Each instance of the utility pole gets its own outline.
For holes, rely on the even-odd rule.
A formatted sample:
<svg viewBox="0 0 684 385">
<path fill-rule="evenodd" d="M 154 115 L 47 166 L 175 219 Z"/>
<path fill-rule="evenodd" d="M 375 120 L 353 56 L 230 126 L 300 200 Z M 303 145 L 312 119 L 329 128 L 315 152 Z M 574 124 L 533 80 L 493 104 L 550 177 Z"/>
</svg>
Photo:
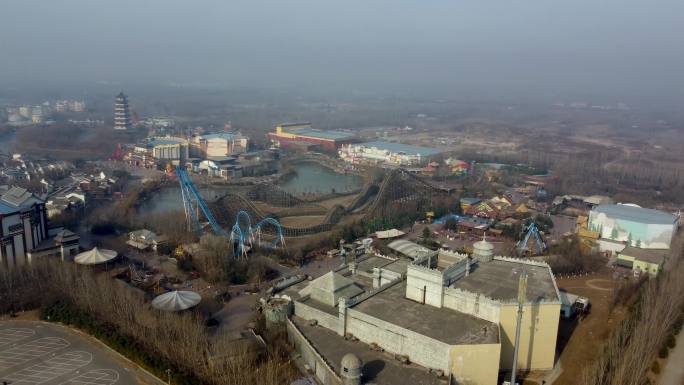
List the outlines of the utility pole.
<svg viewBox="0 0 684 385">
<path fill-rule="evenodd" d="M 527 278 L 527 274 L 522 271 L 519 279 L 518 292 L 518 306 L 514 350 L 513 360 L 512 364 L 511 385 L 516 385 L 516 379 L 517 365 L 519 350 L 520 335 L 523 312 L 526 299 Z"/>
</svg>

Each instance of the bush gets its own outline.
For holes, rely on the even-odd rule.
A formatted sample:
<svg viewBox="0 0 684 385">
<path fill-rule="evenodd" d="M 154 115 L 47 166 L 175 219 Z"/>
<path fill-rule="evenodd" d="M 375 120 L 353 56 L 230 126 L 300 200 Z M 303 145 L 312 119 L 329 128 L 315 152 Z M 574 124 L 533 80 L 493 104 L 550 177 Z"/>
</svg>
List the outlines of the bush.
<svg viewBox="0 0 684 385">
<path fill-rule="evenodd" d="M 680 316 L 675 323 L 673 327 L 673 331 L 675 335 L 678 335 L 680 332 L 682 328 L 684 321 L 684 317 Z"/>
<path fill-rule="evenodd" d="M 652 367 L 651 366 L 651 371 L 655 374 L 659 374 L 660 372 L 660 366 L 658 362 L 659 361 L 654 361 Z"/>
<path fill-rule="evenodd" d="M 669 350 L 667 346 L 663 346 L 659 351 L 658 355 L 659 357 L 659 358 L 663 359 L 667 358 L 669 354 Z"/>
<path fill-rule="evenodd" d="M 183 271 L 188 271 L 188 272 L 193 270 L 193 266 L 191 257 L 189 256 L 184 256 L 186 257 L 178 258 L 177 261 L 177 268 Z"/>
<path fill-rule="evenodd" d="M 674 335 L 672 334 L 668 336 L 666 342 L 666 346 L 670 349 L 674 348 L 676 345 L 676 339 Z"/>
<path fill-rule="evenodd" d="M 116 229 L 116 227 L 114 223 L 110 222 L 105 222 L 101 223 L 98 223 L 93 225 L 91 229 L 91 233 L 95 235 L 110 235 L 115 233 Z"/>
</svg>

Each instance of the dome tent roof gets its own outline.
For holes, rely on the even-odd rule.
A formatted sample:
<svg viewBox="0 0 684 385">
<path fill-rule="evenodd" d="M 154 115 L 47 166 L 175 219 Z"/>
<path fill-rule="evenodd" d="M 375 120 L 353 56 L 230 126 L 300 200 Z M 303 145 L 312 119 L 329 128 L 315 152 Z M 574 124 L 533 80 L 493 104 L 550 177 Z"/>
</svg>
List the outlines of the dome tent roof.
<svg viewBox="0 0 684 385">
<path fill-rule="evenodd" d="M 73 259 L 77 264 L 88 265 L 102 264 L 116 258 L 117 252 L 113 250 L 101 249 L 95 247 L 88 251 L 79 254 Z"/>
<path fill-rule="evenodd" d="M 194 307 L 201 301 L 201 297 L 198 293 L 191 291 L 172 291 L 160 295 L 153 299 L 152 304 L 153 307 L 159 310 L 168 311 L 182 311 Z"/>
</svg>

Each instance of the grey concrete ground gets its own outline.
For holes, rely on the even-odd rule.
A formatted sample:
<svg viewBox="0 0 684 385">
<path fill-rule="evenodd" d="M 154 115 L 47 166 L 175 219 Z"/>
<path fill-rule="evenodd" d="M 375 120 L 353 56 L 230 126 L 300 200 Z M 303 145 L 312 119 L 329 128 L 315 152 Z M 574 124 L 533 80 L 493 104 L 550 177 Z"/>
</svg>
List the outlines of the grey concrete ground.
<svg viewBox="0 0 684 385">
<path fill-rule="evenodd" d="M 162 384 L 164 383 L 136 367 L 116 353 L 102 346 L 90 337 L 82 335 L 59 325 L 28 321 L 0 321 L 0 383 L 4 381 L 12 385 L 133 385 Z"/>
<path fill-rule="evenodd" d="M 659 382 L 660 385 L 679 385 L 684 383 L 684 331 L 678 334 L 676 346 L 670 352 L 666 366 L 663 369 L 662 375 Z"/>
<path fill-rule="evenodd" d="M 251 322 L 254 316 L 253 308 L 258 304 L 259 295 L 243 294 L 232 298 L 224 305 L 222 309 L 212 316 L 221 322 L 220 326 L 222 332 L 237 333 L 245 328 L 249 322 Z"/>
</svg>

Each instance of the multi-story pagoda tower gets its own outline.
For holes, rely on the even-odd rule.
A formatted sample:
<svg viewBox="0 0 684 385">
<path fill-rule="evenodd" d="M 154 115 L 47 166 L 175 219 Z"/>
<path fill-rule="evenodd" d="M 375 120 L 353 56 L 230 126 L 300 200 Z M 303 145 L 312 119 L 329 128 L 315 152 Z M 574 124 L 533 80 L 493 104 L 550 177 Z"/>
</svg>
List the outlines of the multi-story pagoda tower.
<svg viewBox="0 0 684 385">
<path fill-rule="evenodd" d="M 126 130 L 132 127 L 131 118 L 128 100 L 126 95 L 122 92 L 116 96 L 115 103 L 114 113 L 115 123 L 114 128 L 117 130 Z"/>
</svg>

